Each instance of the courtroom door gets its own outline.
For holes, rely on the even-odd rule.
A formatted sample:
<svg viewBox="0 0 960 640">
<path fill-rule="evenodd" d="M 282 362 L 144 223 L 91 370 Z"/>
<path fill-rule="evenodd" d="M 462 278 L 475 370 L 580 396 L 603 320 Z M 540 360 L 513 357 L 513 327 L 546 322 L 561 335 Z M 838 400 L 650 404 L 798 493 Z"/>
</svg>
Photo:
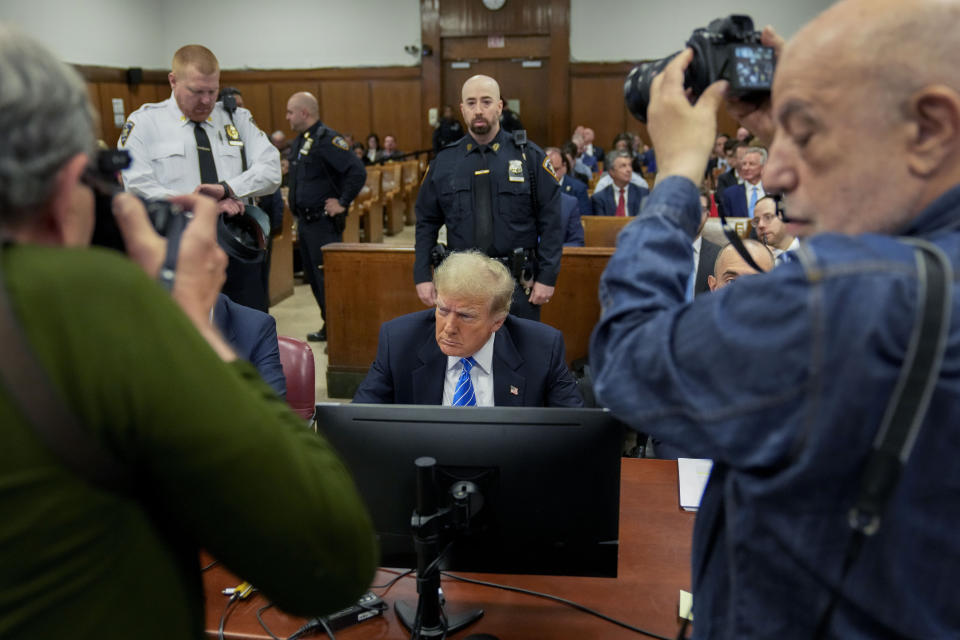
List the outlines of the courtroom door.
<svg viewBox="0 0 960 640">
<path fill-rule="evenodd" d="M 449 104 L 459 117 L 460 91 L 464 82 L 470 77 L 477 74 L 489 75 L 499 81 L 502 96 L 507 99 L 519 101 L 520 109 L 518 113 L 530 140 L 542 147 L 558 145 L 561 141 L 548 140 L 550 103 L 549 94 L 548 60 L 489 59 L 485 60 L 459 61 L 444 60 L 442 78 L 444 104 Z"/>
</svg>

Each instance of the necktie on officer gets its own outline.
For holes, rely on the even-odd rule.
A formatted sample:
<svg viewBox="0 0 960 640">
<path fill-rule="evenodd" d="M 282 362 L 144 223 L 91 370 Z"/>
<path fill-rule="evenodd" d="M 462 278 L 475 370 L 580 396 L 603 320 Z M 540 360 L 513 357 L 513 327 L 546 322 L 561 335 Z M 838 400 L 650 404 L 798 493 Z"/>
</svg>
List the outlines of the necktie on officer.
<svg viewBox="0 0 960 640">
<path fill-rule="evenodd" d="M 219 181 L 210 141 L 200 122 L 195 122 L 195 137 L 196 141 L 201 182 L 203 184 L 217 184 Z"/>
<path fill-rule="evenodd" d="M 480 168 L 474 172 L 473 189 L 474 217 L 474 235 L 476 247 L 482 252 L 491 255 L 494 250 L 493 217 L 492 212 L 490 172 L 486 156 L 488 149 L 486 145 L 482 145 L 477 148 L 480 155 Z"/>
<path fill-rule="evenodd" d="M 471 357 L 460 359 L 463 369 L 457 383 L 452 402 L 452 406 L 476 406 L 476 398 L 470 375 L 470 371 L 477 362 Z"/>
<path fill-rule="evenodd" d="M 626 215 L 624 188 L 619 188 L 619 197 L 616 211 L 615 215 L 619 217 L 625 217 Z"/>
<path fill-rule="evenodd" d="M 758 198 L 758 188 L 755 184 L 751 189 L 751 195 L 749 203 L 749 218 L 754 218 L 754 211 Z"/>
</svg>

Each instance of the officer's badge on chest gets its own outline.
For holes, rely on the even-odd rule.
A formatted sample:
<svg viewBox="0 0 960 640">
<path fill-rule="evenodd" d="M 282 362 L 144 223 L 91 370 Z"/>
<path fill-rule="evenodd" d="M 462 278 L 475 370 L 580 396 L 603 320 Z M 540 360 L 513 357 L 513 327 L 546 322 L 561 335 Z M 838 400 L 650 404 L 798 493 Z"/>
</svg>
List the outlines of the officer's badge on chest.
<svg viewBox="0 0 960 640">
<path fill-rule="evenodd" d="M 304 136 L 305 140 L 303 145 L 299 153 L 304 156 L 308 155 L 313 144 L 315 140 L 308 134 L 310 133 L 305 133 Z"/>
<path fill-rule="evenodd" d="M 224 127 L 228 142 L 229 145 L 234 146 L 243 146 L 243 142 L 240 138 L 239 133 L 237 129 L 232 123 L 227 123 Z"/>
<path fill-rule="evenodd" d="M 524 182 L 524 175 L 522 161 L 520 160 L 510 160 L 508 167 L 508 180 L 512 182 Z"/>
</svg>

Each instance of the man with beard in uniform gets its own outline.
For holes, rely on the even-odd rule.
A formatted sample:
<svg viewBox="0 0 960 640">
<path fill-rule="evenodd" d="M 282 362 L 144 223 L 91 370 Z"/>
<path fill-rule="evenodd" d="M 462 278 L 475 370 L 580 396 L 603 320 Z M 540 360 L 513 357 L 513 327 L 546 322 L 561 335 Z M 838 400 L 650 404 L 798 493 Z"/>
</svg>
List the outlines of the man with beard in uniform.
<svg viewBox="0 0 960 640">
<path fill-rule="evenodd" d="M 539 320 L 540 306 L 550 301 L 559 270 L 563 238 L 560 189 L 553 167 L 538 145 L 525 142 L 525 133 L 511 134 L 501 131 L 500 118 L 503 107 L 499 86 L 492 77 L 477 75 L 467 80 L 462 89 L 461 113 L 468 127 L 468 135 L 440 152 L 425 176 L 416 204 L 416 253 L 414 273 L 418 296 L 425 305 L 432 306 L 437 302 L 431 275 L 431 255 L 436 245 L 439 228 L 446 223 L 448 244 L 451 250 L 476 249 L 507 264 L 517 282 L 511 312 L 520 317 Z"/>
</svg>

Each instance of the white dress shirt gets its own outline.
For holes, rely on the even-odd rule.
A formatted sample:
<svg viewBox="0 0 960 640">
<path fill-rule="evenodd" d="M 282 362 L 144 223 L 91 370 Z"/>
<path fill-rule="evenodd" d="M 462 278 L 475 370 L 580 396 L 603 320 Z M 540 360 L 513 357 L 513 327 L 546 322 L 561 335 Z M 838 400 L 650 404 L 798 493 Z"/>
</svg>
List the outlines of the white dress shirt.
<svg viewBox="0 0 960 640">
<path fill-rule="evenodd" d="M 797 251 L 800 247 L 799 237 L 794 237 L 793 241 L 792 241 L 788 247 L 784 250 L 772 247 L 770 247 L 775 259 L 775 264 L 780 264 L 784 261 L 781 258 L 782 254 L 792 251 Z"/>
<path fill-rule="evenodd" d="M 603 189 L 613 185 L 613 179 L 608 172 L 605 172 L 596 182 L 593 193 L 595 194 Z M 630 182 L 644 189 L 649 190 L 649 186 L 646 180 L 634 171 L 631 176 Z"/>
<path fill-rule="evenodd" d="M 494 341 L 497 335 L 493 332 L 482 348 L 472 355 L 477 364 L 470 371 L 471 382 L 473 386 L 476 399 L 476 406 L 494 407 L 493 379 L 492 364 Z M 445 374 L 442 405 L 451 406 L 458 381 L 463 369 L 460 356 L 448 356 L 448 360 Z"/>
<path fill-rule="evenodd" d="M 192 192 L 201 183 L 194 123 L 184 116 L 172 95 L 167 100 L 143 105 L 129 116 L 117 147 L 129 151 L 132 158 L 131 166 L 121 173 L 125 189 L 146 198 L 162 198 Z M 281 185 L 281 171 L 279 151 L 255 124 L 249 111 L 243 108 L 236 109 L 233 122 L 219 101 L 202 125 L 210 141 L 219 181 L 225 181 L 238 198 L 271 194 Z M 244 145 L 248 169 L 243 172 L 240 147 L 230 144 L 227 127 L 234 124 Z"/>
</svg>

